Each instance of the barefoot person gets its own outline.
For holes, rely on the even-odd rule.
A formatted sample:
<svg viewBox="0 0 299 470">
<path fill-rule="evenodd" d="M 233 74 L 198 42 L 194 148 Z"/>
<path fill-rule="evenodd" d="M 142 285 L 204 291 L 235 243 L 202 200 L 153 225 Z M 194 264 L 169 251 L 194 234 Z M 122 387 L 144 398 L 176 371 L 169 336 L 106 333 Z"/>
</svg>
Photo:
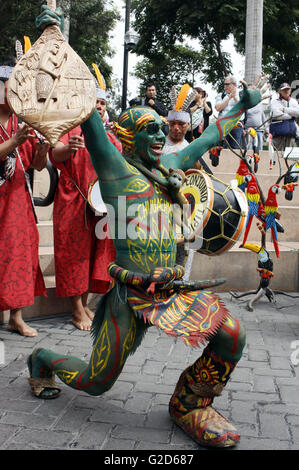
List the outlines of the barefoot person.
<svg viewBox="0 0 299 470">
<path fill-rule="evenodd" d="M 39 238 L 29 189 L 26 183 L 26 171 L 31 167 L 40 171 L 46 166 L 49 144 L 40 144 L 32 130 L 27 125 L 18 126 L 18 119 L 12 112 L 7 102 L 5 94 L 7 82 L 15 64 L 11 61 L 0 67 L 0 84 L 3 98 L 0 104 L 0 225 L 1 229 L 0 240 L 0 255 L 1 259 L 0 268 L 0 311 L 10 310 L 10 316 L 8 324 L 8 329 L 13 332 L 17 332 L 22 335 L 32 337 L 37 335 L 37 331 L 24 322 L 22 315 L 22 308 L 33 305 L 35 296 L 45 295 L 46 291 L 42 274 L 39 266 L 38 249 Z"/>
</svg>

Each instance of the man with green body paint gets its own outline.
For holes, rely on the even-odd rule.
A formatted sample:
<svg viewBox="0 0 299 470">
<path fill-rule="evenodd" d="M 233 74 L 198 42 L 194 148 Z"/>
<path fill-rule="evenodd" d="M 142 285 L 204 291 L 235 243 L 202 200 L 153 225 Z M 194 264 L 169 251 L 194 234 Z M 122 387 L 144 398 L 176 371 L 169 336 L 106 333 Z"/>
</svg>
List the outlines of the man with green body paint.
<svg viewBox="0 0 299 470">
<path fill-rule="evenodd" d="M 157 180 L 165 181 L 165 174 L 159 168 L 188 170 L 208 149 L 218 144 L 233 127 L 245 109 L 255 106 L 262 99 L 259 90 L 249 90 L 244 83 L 244 93 L 229 115 L 218 120 L 207 128 L 201 137 L 176 154 L 161 155 L 165 137 L 162 131 L 163 122 L 153 109 L 140 106 L 123 111 L 119 119 L 119 136 L 125 149 L 124 156 L 108 140 L 100 117 L 96 109 L 87 121 L 81 124 L 87 148 L 98 176 L 102 195 L 107 206 L 112 207 L 117 221 L 115 237 L 116 259 L 113 267 L 117 284 L 103 298 L 97 308 L 93 325 L 94 345 L 89 364 L 73 356 L 65 356 L 46 349 L 35 349 L 28 359 L 31 387 L 34 394 L 42 398 L 55 398 L 60 391 L 54 380 L 54 374 L 73 389 L 82 390 L 91 395 L 99 395 L 110 389 L 121 372 L 128 355 L 134 353 L 149 325 L 144 319 L 155 323 L 172 336 L 181 336 L 189 344 L 198 346 L 198 342 L 208 338 L 209 342 L 199 359 L 182 373 L 169 404 L 170 415 L 179 426 L 197 442 L 202 445 L 218 447 L 228 447 L 236 444 L 240 437 L 235 428 L 211 406 L 214 397 L 219 396 L 241 356 L 245 341 L 245 332 L 238 320 L 233 318 L 221 303 L 217 296 L 208 291 L 197 290 L 187 293 L 176 293 L 170 288 L 162 293 L 154 289 L 161 279 L 181 279 L 180 269 L 175 268 L 176 242 L 173 226 L 171 205 L 173 201 L 164 186 L 159 184 Z M 178 308 L 185 300 L 185 308 L 181 322 L 182 330 L 169 326 L 170 319 L 166 322 L 164 314 L 167 305 L 177 316 L 181 313 Z M 38 20 L 39 24 L 47 25 L 59 17 L 52 12 L 45 10 Z M 159 227 L 149 227 L 158 205 L 161 209 L 163 217 L 157 219 Z M 198 331 L 183 329 L 185 318 L 190 322 L 198 322 Z M 135 227 L 134 236 L 130 236 L 128 226 Z M 119 202 L 120 195 L 125 202 L 125 212 Z M 214 318 L 214 329 L 205 326 Z M 196 319 L 192 318 L 191 308 L 197 312 Z M 145 278 L 147 287 L 141 288 Z M 126 237 L 117 236 L 126 233 Z M 147 315 L 144 309 L 147 304 Z"/>
</svg>

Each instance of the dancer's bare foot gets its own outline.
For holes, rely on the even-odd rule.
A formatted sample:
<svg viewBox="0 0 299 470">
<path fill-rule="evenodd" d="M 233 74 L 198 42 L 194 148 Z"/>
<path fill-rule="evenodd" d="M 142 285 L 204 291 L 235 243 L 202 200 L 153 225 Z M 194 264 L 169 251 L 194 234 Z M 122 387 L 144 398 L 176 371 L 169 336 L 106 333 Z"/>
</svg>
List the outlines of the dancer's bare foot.
<svg viewBox="0 0 299 470">
<path fill-rule="evenodd" d="M 92 322 L 85 312 L 85 310 L 76 310 L 72 312 L 72 322 L 76 328 L 77 328 L 83 331 L 90 331 L 91 329 Z"/>
<path fill-rule="evenodd" d="M 37 331 L 33 328 L 26 324 L 23 319 L 19 319 L 15 320 L 10 318 L 7 329 L 12 332 L 16 332 L 26 337 L 34 337 L 38 335 Z"/>
<path fill-rule="evenodd" d="M 88 317 L 92 322 L 94 318 L 94 314 L 87 306 L 85 307 L 84 308 L 84 309 Z"/>
</svg>

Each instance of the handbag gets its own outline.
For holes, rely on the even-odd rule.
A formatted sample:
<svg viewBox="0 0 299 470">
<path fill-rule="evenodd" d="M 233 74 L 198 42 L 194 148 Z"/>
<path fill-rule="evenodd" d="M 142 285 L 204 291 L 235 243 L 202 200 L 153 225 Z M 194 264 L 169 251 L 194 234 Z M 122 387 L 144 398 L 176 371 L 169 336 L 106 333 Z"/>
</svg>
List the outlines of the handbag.
<svg viewBox="0 0 299 470">
<path fill-rule="evenodd" d="M 274 137 L 287 136 L 292 137 L 296 137 L 296 126 L 294 118 L 286 120 L 280 121 L 275 122 L 275 121 L 270 124 L 270 126 L 269 130 L 273 138 Z"/>
</svg>

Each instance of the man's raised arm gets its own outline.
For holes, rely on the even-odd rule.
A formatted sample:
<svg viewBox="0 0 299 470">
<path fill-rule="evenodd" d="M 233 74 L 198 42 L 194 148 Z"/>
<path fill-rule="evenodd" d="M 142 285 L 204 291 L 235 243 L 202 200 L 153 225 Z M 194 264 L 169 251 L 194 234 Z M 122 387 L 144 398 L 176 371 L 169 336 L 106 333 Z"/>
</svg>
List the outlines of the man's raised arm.
<svg viewBox="0 0 299 470">
<path fill-rule="evenodd" d="M 113 144 L 109 141 L 100 116 L 96 109 L 91 116 L 86 121 L 81 124 L 81 126 L 85 139 L 85 143 L 95 169 L 98 175 L 103 178 L 107 178 L 116 172 L 119 177 L 128 173 L 125 161 L 122 155 Z"/>
<path fill-rule="evenodd" d="M 197 160 L 209 149 L 217 145 L 227 136 L 238 121 L 244 110 L 253 107 L 261 101 L 262 97 L 259 90 L 250 90 L 244 82 L 244 92 L 239 102 L 235 104 L 228 114 L 216 120 L 214 123 L 210 124 L 200 137 L 192 142 L 192 143 L 176 154 L 172 154 L 166 155 L 161 158 L 161 164 L 167 168 L 179 168 L 186 170 L 193 167 Z"/>
</svg>

